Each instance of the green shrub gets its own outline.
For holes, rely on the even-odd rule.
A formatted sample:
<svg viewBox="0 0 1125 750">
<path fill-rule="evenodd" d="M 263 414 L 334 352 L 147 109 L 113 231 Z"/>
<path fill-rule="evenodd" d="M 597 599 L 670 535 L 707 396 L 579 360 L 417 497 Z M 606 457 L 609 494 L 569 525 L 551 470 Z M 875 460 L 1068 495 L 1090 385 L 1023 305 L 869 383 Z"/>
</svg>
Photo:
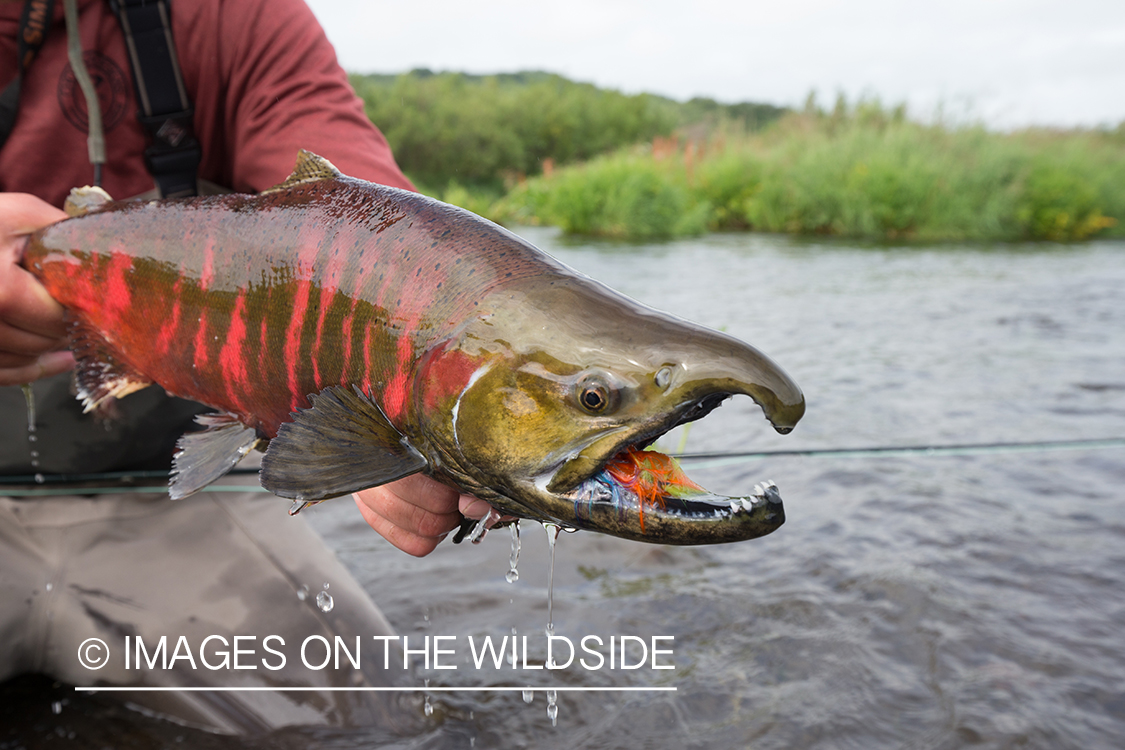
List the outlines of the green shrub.
<svg viewBox="0 0 1125 750">
<path fill-rule="evenodd" d="M 372 118 L 383 127 L 408 175 L 434 188 L 430 193 L 499 222 L 556 224 L 569 233 L 640 239 L 676 237 L 712 230 L 742 229 L 888 240 L 956 241 L 1037 240 L 1070 241 L 1125 233 L 1125 124 L 1113 130 L 991 132 L 980 126 L 953 127 L 908 121 L 903 107 L 885 108 L 877 101 L 861 101 L 850 107 L 841 96 L 829 113 L 810 101 L 802 113 L 790 113 L 757 133 L 746 128 L 751 119 L 779 114 L 755 105 L 736 107 L 699 99 L 682 106 L 657 97 L 631 97 L 545 74 L 477 78 L 452 74 L 416 74 L 381 80 L 356 78 Z M 689 127 L 670 137 L 674 123 L 687 113 L 712 119 L 707 127 Z M 548 158 L 559 167 L 535 177 Z M 742 110 L 743 120 L 729 119 Z"/>
<path fill-rule="evenodd" d="M 540 222 L 554 224 L 571 233 L 635 239 L 656 239 L 704 233 L 711 212 L 709 204 L 700 201 L 686 188 L 682 174 L 677 175 L 678 165 L 662 163 L 635 153 L 622 153 L 592 160 L 585 164 L 558 171 L 554 176 L 533 179 L 509 196 L 514 214 L 525 213 Z"/>
</svg>

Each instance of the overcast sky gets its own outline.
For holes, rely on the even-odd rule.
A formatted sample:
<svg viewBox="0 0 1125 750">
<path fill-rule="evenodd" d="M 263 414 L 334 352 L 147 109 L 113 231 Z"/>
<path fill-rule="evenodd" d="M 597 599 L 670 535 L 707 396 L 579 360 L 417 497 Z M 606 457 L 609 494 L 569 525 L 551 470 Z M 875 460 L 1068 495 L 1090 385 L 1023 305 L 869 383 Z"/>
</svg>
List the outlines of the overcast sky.
<svg viewBox="0 0 1125 750">
<path fill-rule="evenodd" d="M 850 96 L 873 93 L 889 103 L 906 102 L 915 117 L 931 118 L 940 102 L 949 116 L 982 120 L 993 126 L 1115 124 L 1125 119 L 1125 0 L 931 0 L 922 3 L 891 0 L 693 0 L 576 0 L 538 3 L 533 0 L 398 0 L 309 0 L 347 70 L 355 72 L 398 72 L 417 67 L 485 73 L 538 69 L 628 92 L 651 91 L 682 100 L 699 95 L 730 102 L 750 100 L 798 106 L 813 88 L 823 103 L 831 103 L 839 90 Z"/>
</svg>

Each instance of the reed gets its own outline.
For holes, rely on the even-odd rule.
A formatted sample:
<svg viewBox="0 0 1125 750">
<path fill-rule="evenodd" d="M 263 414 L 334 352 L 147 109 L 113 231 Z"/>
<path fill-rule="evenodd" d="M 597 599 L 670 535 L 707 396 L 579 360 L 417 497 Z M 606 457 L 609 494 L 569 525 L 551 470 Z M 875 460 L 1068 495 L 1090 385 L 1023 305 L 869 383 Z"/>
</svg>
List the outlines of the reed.
<svg viewBox="0 0 1125 750">
<path fill-rule="evenodd" d="M 888 240 L 951 241 L 1077 240 L 1125 234 L 1125 129 L 1056 131 L 1037 129 L 1002 134 L 977 126 L 922 124 L 908 120 L 902 108 L 888 109 L 873 101 L 826 111 L 814 108 L 789 115 L 757 134 L 715 128 L 704 138 L 665 135 L 644 146 L 627 148 L 526 181 L 490 208 L 495 219 L 556 224 L 568 232 L 642 239 L 736 229 Z"/>
</svg>

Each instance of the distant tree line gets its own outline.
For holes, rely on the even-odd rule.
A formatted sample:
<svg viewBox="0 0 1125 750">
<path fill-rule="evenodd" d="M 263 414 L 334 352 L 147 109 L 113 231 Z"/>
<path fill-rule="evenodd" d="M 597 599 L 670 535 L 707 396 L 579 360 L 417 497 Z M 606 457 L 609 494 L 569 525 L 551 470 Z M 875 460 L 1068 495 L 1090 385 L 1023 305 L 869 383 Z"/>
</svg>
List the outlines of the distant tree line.
<svg viewBox="0 0 1125 750">
<path fill-rule="evenodd" d="M 482 76 L 420 69 L 397 75 L 352 75 L 352 83 L 365 103 L 367 114 L 385 134 L 401 167 L 413 179 L 434 191 L 446 190 L 450 183 L 499 191 L 524 177 L 542 174 L 545 165 L 562 165 L 583 161 L 629 145 L 671 135 L 677 129 L 696 124 L 709 128 L 731 125 L 752 132 L 779 118 L 786 110 L 771 105 L 750 103 L 724 104 L 700 97 L 685 103 L 650 94 L 631 95 L 569 80 L 557 74 L 533 71 Z"/>
</svg>

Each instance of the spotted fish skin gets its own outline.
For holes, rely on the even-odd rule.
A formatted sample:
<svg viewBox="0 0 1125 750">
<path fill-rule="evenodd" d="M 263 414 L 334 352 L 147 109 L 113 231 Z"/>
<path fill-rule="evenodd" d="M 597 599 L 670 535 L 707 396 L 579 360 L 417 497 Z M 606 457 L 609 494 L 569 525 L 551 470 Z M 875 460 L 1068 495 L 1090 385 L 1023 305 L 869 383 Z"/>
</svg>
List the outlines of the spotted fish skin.
<svg viewBox="0 0 1125 750">
<path fill-rule="evenodd" d="M 381 408 L 401 428 L 412 394 L 414 368 L 422 352 L 451 333 L 497 285 L 558 268 L 549 258 L 507 251 L 481 252 L 482 243 L 495 244 L 495 226 L 464 226 L 462 211 L 406 191 L 339 176 L 254 196 L 230 195 L 179 201 L 112 203 L 102 210 L 53 225 L 32 237 L 23 262 L 73 317 L 99 332 L 127 372 L 160 384 L 169 392 L 233 414 L 269 439 L 297 410 L 310 408 L 309 396 L 329 386 L 355 384 L 365 391 L 381 394 Z"/>
</svg>

